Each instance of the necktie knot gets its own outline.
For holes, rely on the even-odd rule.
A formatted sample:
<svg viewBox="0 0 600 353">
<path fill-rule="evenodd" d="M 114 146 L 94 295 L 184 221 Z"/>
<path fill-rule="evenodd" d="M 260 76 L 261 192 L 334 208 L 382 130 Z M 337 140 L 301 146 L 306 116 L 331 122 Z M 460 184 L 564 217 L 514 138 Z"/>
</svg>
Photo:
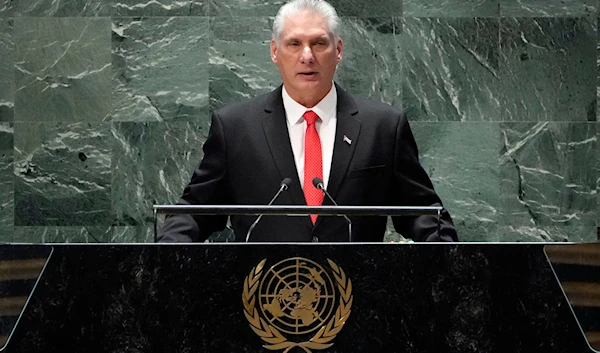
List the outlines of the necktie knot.
<svg viewBox="0 0 600 353">
<path fill-rule="evenodd" d="M 313 111 L 309 110 L 310 111 L 306 111 L 303 115 L 304 118 L 307 123 L 308 126 L 315 124 L 316 120 L 320 117 Z"/>
</svg>

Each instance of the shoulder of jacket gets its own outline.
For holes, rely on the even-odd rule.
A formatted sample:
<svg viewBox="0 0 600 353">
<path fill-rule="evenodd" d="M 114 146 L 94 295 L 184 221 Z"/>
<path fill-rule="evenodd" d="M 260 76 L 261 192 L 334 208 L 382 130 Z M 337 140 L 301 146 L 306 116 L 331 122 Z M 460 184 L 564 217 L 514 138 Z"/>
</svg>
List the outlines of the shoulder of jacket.
<svg viewBox="0 0 600 353">
<path fill-rule="evenodd" d="M 359 96 L 353 94 L 352 97 L 356 103 L 358 107 L 358 111 L 360 115 L 365 114 L 366 116 L 373 117 L 386 118 L 395 120 L 399 118 L 406 119 L 406 112 L 404 108 L 395 106 L 376 100 L 370 99 L 366 99 Z"/>
<path fill-rule="evenodd" d="M 222 107 L 215 110 L 215 112 L 221 120 L 232 120 L 242 119 L 248 117 L 254 117 L 261 112 L 264 112 L 264 108 L 268 97 L 271 93 L 267 93 L 241 102 L 230 103 Z"/>
</svg>

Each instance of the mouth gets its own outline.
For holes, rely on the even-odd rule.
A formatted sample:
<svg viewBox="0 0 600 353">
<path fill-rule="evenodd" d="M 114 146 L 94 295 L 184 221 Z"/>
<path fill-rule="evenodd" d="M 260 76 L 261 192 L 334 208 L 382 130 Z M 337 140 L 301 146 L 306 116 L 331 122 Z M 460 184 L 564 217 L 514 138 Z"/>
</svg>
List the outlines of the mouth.
<svg viewBox="0 0 600 353">
<path fill-rule="evenodd" d="M 297 73 L 301 76 L 306 77 L 313 77 L 318 73 L 314 71 L 303 71 L 305 72 L 301 72 Z"/>
</svg>

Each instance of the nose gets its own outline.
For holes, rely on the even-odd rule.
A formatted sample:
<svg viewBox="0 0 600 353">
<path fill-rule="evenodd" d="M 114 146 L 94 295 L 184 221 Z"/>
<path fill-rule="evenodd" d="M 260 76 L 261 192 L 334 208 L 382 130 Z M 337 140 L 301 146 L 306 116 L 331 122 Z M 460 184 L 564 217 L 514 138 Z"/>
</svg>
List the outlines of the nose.
<svg viewBox="0 0 600 353">
<path fill-rule="evenodd" d="M 314 54 L 313 56 L 312 50 L 310 46 L 305 46 L 302 52 L 301 58 L 301 62 L 304 64 L 313 63 L 314 61 Z"/>
</svg>

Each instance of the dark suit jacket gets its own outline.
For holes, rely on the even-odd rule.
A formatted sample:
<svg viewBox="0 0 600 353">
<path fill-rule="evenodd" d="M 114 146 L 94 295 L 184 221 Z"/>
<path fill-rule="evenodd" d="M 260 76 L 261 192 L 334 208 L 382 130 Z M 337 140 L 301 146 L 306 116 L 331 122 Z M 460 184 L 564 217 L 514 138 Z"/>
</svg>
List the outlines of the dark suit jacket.
<svg viewBox="0 0 600 353">
<path fill-rule="evenodd" d="M 287 127 L 281 87 L 274 91 L 246 102 L 227 106 L 214 113 L 208 139 L 203 146 L 204 157 L 185 190 L 179 204 L 202 204 L 207 205 L 244 204 L 267 205 L 279 188 L 281 180 L 287 177 L 292 179 L 291 187 L 276 200 L 275 205 L 306 205 L 295 164 Z M 419 163 L 416 145 L 406 117 L 402 112 L 386 104 L 355 98 L 336 86 L 338 99 L 337 108 L 337 124 L 331 170 L 327 189 L 339 205 L 376 206 L 440 206 L 441 202 L 435 191 L 429 178 Z M 348 241 L 347 222 L 341 217 L 319 217 L 314 227 L 309 217 L 264 216 L 252 232 L 251 241 L 305 242 L 317 239 L 322 242 Z M 159 235 L 160 242 L 204 241 L 214 231 L 222 230 L 226 226 L 227 216 L 200 216 L 178 215 L 167 217 Z M 441 233 L 437 234 L 436 216 L 402 217 L 392 218 L 396 231 L 416 241 L 457 241 L 457 235 L 449 214 L 443 211 Z M 352 217 L 353 227 L 352 240 L 358 242 L 382 242 L 386 226 L 386 217 Z M 244 241 L 248 229 L 257 216 L 231 216 L 231 223 L 237 241 Z M 344 134 L 351 140 L 351 145 L 343 141 Z M 332 205 L 326 197 L 323 205 Z"/>
</svg>

